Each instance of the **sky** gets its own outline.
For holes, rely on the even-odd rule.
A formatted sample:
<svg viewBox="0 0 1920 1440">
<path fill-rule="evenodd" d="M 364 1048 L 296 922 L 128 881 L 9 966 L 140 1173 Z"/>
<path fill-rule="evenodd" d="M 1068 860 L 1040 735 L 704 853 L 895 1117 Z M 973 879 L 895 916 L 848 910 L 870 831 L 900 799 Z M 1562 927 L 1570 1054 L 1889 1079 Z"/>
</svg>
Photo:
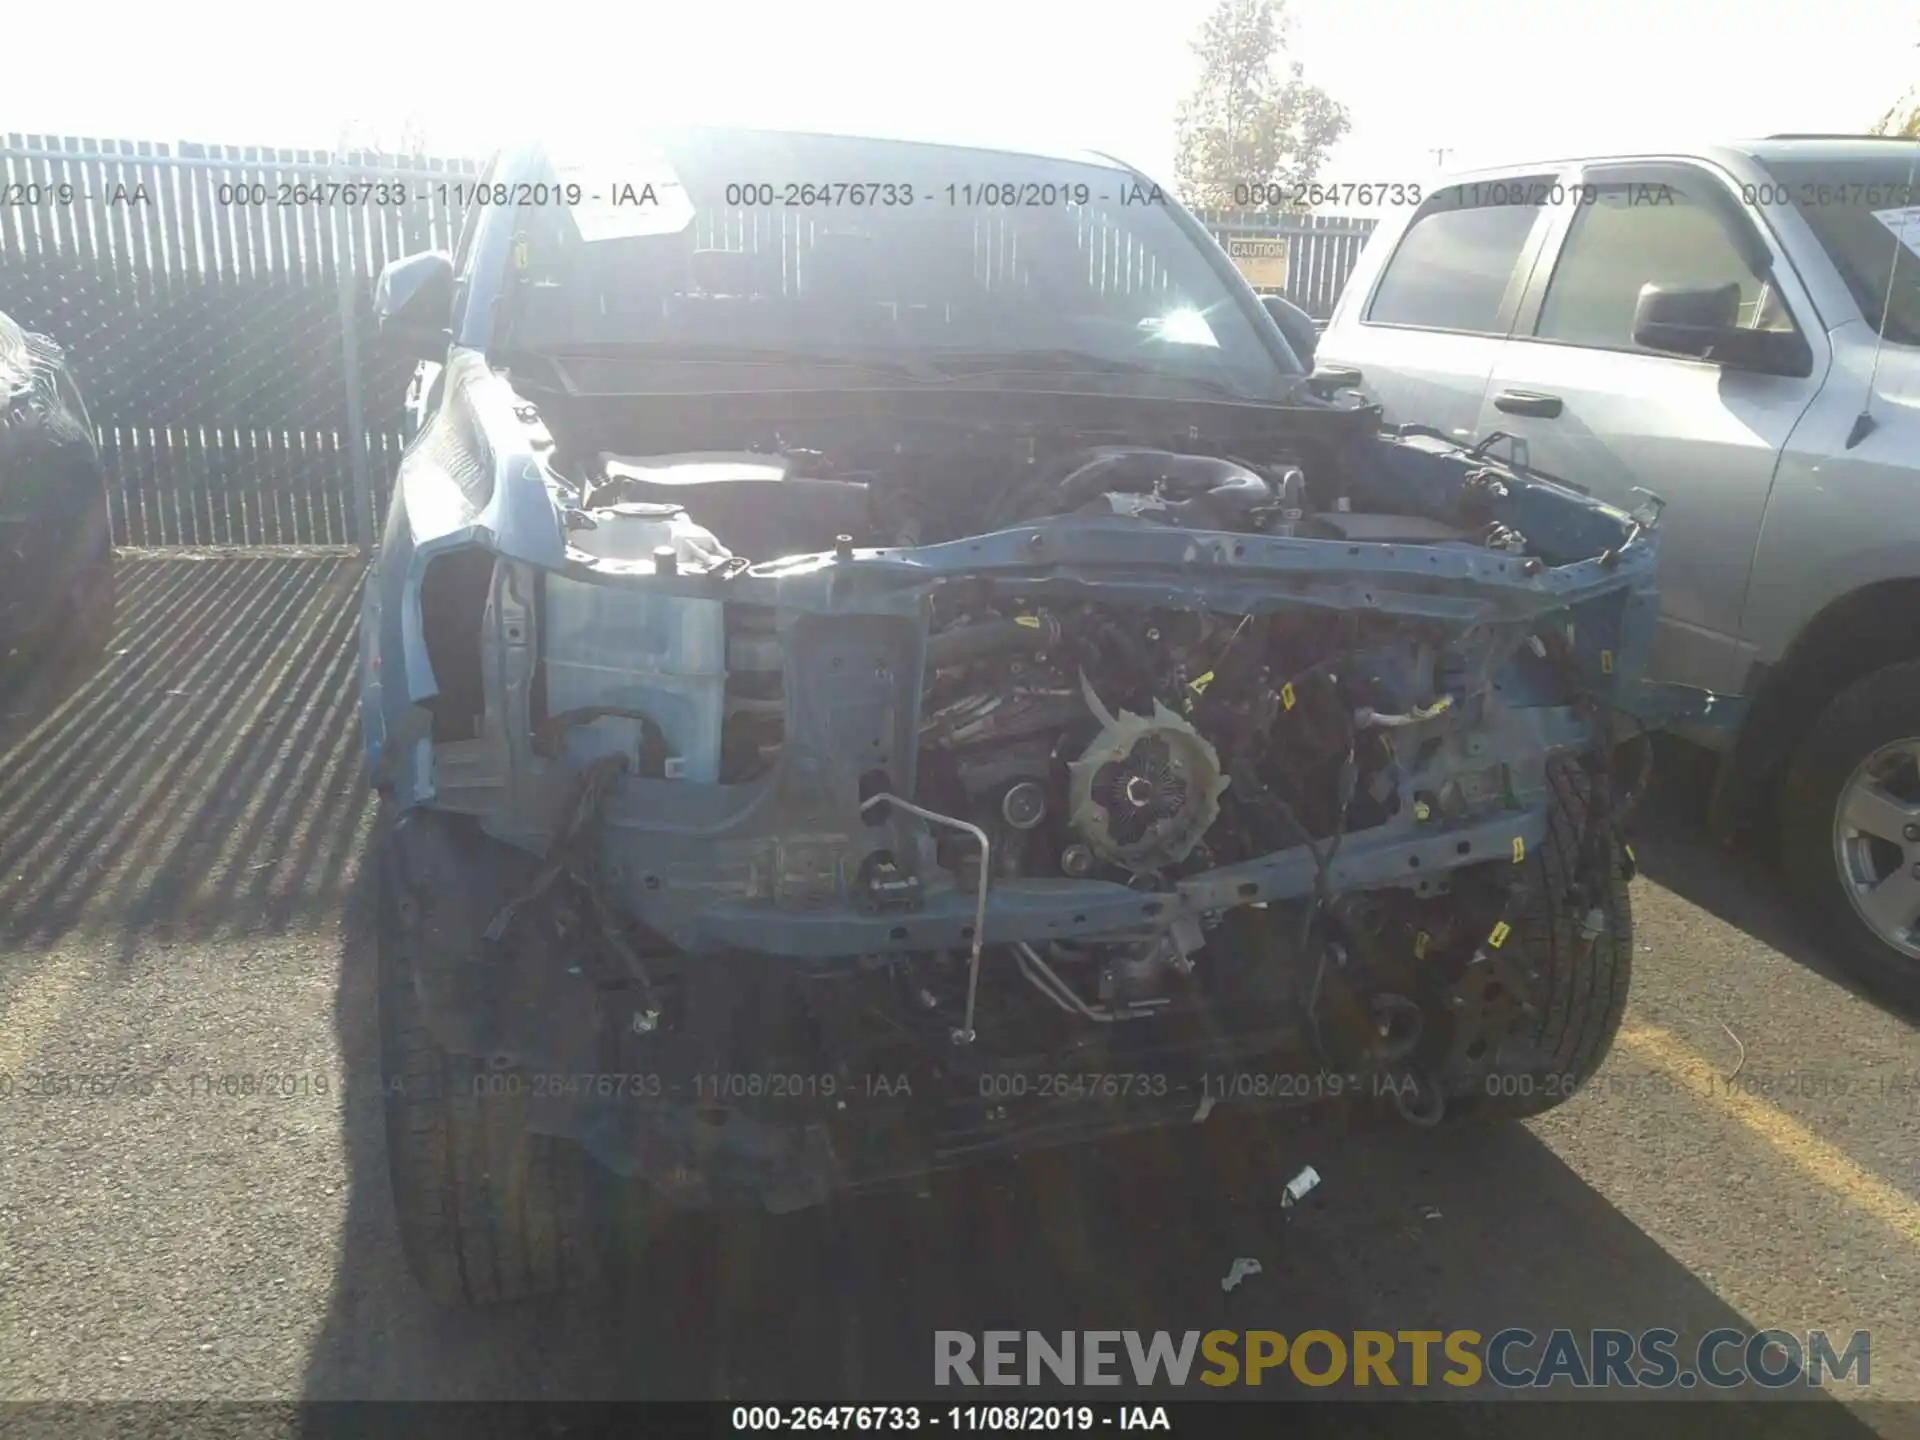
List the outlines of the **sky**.
<svg viewBox="0 0 1920 1440">
<path fill-rule="evenodd" d="M 135 5 L 88 5 L 83 26 L 60 6 L 23 6 L 6 20 L 7 49 L 42 62 L 9 66 L 0 94 L 0 132 L 327 148 L 343 131 L 392 138 L 414 117 L 438 153 L 476 153 L 527 130 L 619 130 L 656 117 L 1106 151 L 1172 181 L 1175 107 L 1195 76 L 1190 43 L 1212 0 L 1157 0 L 1130 10 L 1104 0 L 974 0 L 946 11 L 887 0 L 739 0 L 615 9 L 603 0 L 549 0 L 497 9 L 340 0 L 297 10 L 224 0 Z M 1449 168 L 1801 130 L 1860 131 L 1920 79 L 1920 16 L 1892 0 L 1847 0 L 1771 8 L 1722 0 L 1609 0 L 1605 5 L 1509 0 L 1426 6 L 1406 0 L 1290 0 L 1292 56 L 1351 113 L 1352 127 L 1320 173 L 1325 182 L 1426 182 L 1444 149 Z"/>
</svg>

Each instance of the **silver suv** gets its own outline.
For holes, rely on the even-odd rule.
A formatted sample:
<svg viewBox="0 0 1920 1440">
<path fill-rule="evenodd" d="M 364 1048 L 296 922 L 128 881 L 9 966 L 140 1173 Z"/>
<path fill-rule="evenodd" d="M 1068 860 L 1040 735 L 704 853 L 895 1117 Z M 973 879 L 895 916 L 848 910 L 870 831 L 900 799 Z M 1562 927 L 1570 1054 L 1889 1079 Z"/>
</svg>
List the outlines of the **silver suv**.
<svg viewBox="0 0 1920 1440">
<path fill-rule="evenodd" d="M 1920 142 L 1866 137 L 1783 136 L 1687 151 L 1558 161 L 1458 176 L 1374 233 L 1317 348 L 1322 367 L 1356 369 L 1390 422 L 1425 422 L 1457 440 L 1497 441 L 1515 461 L 1629 509 L 1653 492 L 1664 500 L 1661 622 L 1652 657 L 1652 674 L 1750 698 L 1749 718 L 1736 735 L 1700 736 L 1722 749 L 1714 815 L 1721 831 L 1777 825 L 1789 875 L 1804 906 L 1856 972 L 1911 995 L 1920 989 L 1920 604 L 1920 413 Z"/>
</svg>

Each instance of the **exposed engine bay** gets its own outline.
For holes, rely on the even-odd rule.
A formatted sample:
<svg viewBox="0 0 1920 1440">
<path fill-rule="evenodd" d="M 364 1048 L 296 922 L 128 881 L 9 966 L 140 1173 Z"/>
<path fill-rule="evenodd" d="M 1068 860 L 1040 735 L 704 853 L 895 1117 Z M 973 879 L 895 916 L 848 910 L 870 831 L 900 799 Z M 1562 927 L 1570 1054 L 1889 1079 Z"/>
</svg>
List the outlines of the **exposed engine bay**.
<svg viewBox="0 0 1920 1440">
<path fill-rule="evenodd" d="M 1035 1088 L 1039 1076 L 1127 1074 L 1128 1104 L 1194 1109 L 1219 1077 L 1281 1052 L 1357 1097 L 1370 1086 L 1423 1124 L 1478 1088 L 1538 1025 L 1542 961 L 1515 932 L 1560 924 L 1574 947 L 1623 939 L 1624 876 L 1616 826 L 1638 783 L 1615 772 L 1615 748 L 1677 700 L 1637 680 L 1654 613 L 1652 516 L 1635 518 L 1425 433 L 1378 434 L 1371 412 L 1311 413 L 1237 432 L 1152 417 L 1152 435 L 1004 423 L 913 432 L 832 416 L 734 420 L 735 449 L 630 453 L 620 416 L 549 376 L 533 382 L 472 373 L 401 480 L 464 516 L 437 535 L 388 536 L 386 585 L 370 586 L 370 757 L 400 809 L 408 893 L 472 898 L 443 908 L 436 944 L 462 957 L 419 982 L 446 1046 L 532 1068 L 677 1076 L 645 1106 L 586 1095 L 535 1107 L 534 1124 L 583 1141 L 604 1163 L 704 1201 L 738 1187 L 779 1208 L 1016 1138 L 1024 1145 L 1123 1122 Z M 462 423 L 520 436 L 516 453 L 456 474 Z M 411 823 L 423 809 L 474 817 L 467 840 Z"/>
</svg>

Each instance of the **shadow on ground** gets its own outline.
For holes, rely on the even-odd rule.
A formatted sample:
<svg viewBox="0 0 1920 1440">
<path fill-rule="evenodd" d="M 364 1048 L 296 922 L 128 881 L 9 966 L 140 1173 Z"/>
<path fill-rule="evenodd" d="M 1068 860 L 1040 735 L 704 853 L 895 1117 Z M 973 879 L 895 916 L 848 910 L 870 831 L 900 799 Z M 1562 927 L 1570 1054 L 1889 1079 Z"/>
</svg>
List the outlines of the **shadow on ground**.
<svg viewBox="0 0 1920 1440">
<path fill-rule="evenodd" d="M 799 1215 L 680 1219 L 654 1233 L 628 1232 L 624 1295 L 465 1312 L 436 1308 L 408 1280 L 393 1235 L 377 1077 L 372 934 L 361 919 L 344 934 L 338 1023 L 343 1062 L 358 1084 L 345 1135 L 352 1182 L 335 1292 L 307 1373 L 307 1398 L 812 1401 L 1110 1399 L 1136 1391 L 934 1390 L 936 1330 L 1271 1330 L 1440 1329 L 1671 1327 L 1692 1338 L 1718 1325 L 1753 1328 L 1518 1124 L 1438 1136 L 1358 1113 L 1305 1121 L 1214 1114 L 1204 1124 L 937 1177 L 924 1193 L 875 1194 Z M 1542 1418 L 1532 1405 L 1456 1405 L 1431 1417 L 1433 1434 L 1536 1433 Z M 1765 1405 L 1765 1434 L 1865 1437 L 1873 1433 L 1836 1403 Z M 1279 1370 L 1258 1388 L 1158 1390 L 1156 1398 L 1394 1398 L 1359 1389 L 1309 1390 Z M 1555 1407 L 1553 1429 L 1565 1435 L 1618 1433 L 1597 1406 Z M 1306 1162 L 1326 1177 L 1300 1208 L 1281 1209 L 1280 1187 Z M 1683 1405 L 1674 1429 L 1633 1420 L 1636 1434 L 1702 1433 L 1703 1412 Z M 1220 1282 L 1238 1257 L 1259 1260 L 1261 1271 L 1227 1293 Z M 370 916 L 370 895 L 359 893 L 350 914 Z"/>
<path fill-rule="evenodd" d="M 1760 837 L 1750 838 L 1737 847 L 1718 847 L 1707 837 L 1705 819 L 1714 778 L 1715 756 L 1698 747 L 1663 736 L 1656 738 L 1655 777 L 1645 807 L 1634 821 L 1635 851 L 1647 878 L 1774 950 L 1902 1019 L 1916 1019 L 1913 1008 L 1868 988 L 1834 962 L 1808 932 L 1788 902 L 1777 859 Z"/>
<path fill-rule="evenodd" d="M 933 1397 L 936 1330 L 1302 1330 L 1674 1327 L 1686 1335 L 1747 1324 L 1521 1126 L 1441 1137 L 1339 1115 L 1306 1124 L 1215 1113 L 1206 1123 L 1077 1152 L 1045 1154 L 798 1215 L 683 1219 L 650 1234 L 631 1233 L 624 1295 L 467 1314 L 435 1310 L 407 1278 L 394 1238 L 380 1106 L 368 880 L 356 861 L 369 813 L 352 732 L 357 565 L 333 558 L 142 561 L 127 565 L 116 652 L 92 675 L 0 689 L 0 944 L 45 946 L 77 933 L 122 943 L 157 932 L 184 939 L 322 929 L 341 935 L 334 1021 L 350 1086 L 342 1112 L 350 1191 L 325 1318 L 306 1360 L 308 1398 L 590 1399 L 636 1397 L 824 1400 Z M 1765 1433 L 1869 1434 L 1838 1405 L 1770 1406 Z M 1435 1433 L 1493 1433 L 1527 1424 L 1528 1406 L 1434 1416 Z M 1280 1187 L 1305 1162 L 1327 1178 L 1301 1208 L 1281 1210 Z M 1571 1435 L 1612 1430 L 1595 1406 L 1555 1410 L 1554 1428 Z M 1253 1396 L 1325 1395 L 1274 1374 Z M 1229 1294 L 1220 1281 L 1239 1257 L 1263 1267 Z M 1019 1393 L 993 1389 L 955 1398 L 1000 1400 Z"/>
<path fill-rule="evenodd" d="M 189 941 L 221 934 L 277 933 L 335 908 L 364 796 L 353 746 L 358 562 L 334 556 L 309 559 L 136 560 L 121 565 L 118 633 L 104 661 L 89 675 L 15 672 L 0 678 L 0 944 L 18 950 L 101 929 Z"/>
<path fill-rule="evenodd" d="M 237 604 L 268 607 L 291 584 L 280 614 L 306 617 L 275 647 L 228 646 L 229 662 L 254 666 L 249 703 L 204 730 L 223 737 L 239 792 L 283 795 L 249 824 L 244 850 L 282 880 L 265 893 L 311 894 L 343 916 L 335 1025 L 350 1089 L 343 1115 L 351 1191 L 325 1323 L 310 1352 L 303 1393 L 310 1399 L 467 1399 L 998 1400 L 1035 1391 L 934 1392 L 936 1330 L 1332 1330 L 1673 1327 L 1686 1336 L 1753 1322 L 1733 1311 L 1520 1125 L 1439 1137 L 1357 1116 L 1268 1121 L 1219 1110 L 1204 1124 L 1073 1152 L 1049 1153 L 933 1180 L 925 1193 L 879 1194 L 796 1215 L 679 1219 L 651 1233 L 627 1232 L 624 1294 L 471 1313 L 438 1310 L 409 1281 L 394 1238 L 378 1077 L 369 874 L 346 861 L 365 803 L 340 777 L 348 772 L 344 650 L 350 606 L 337 573 L 318 568 L 289 580 L 228 581 Z M 211 929 L 245 924 L 250 891 L 215 888 L 201 904 L 169 905 L 149 886 L 132 898 L 178 923 Z M 1764 1433 L 1863 1437 L 1871 1433 L 1836 1403 L 1768 1406 Z M 1532 1407 L 1507 1404 L 1435 1414 L 1433 1433 L 1495 1433 L 1540 1425 Z M 1327 1396 L 1276 1372 L 1258 1390 L 1187 1386 L 1183 1398 Z M 1554 1429 L 1568 1435 L 1614 1433 L 1600 1406 L 1555 1407 Z M 1305 1162 L 1327 1177 L 1303 1206 L 1283 1212 L 1280 1187 Z M 1258 1259 L 1262 1271 L 1227 1293 L 1220 1280 L 1238 1258 Z M 171 812 L 190 827 L 215 811 L 189 804 L 175 783 Z M 228 870 L 182 861 L 171 873 L 206 886 Z M 227 694 L 223 672 L 202 668 L 197 682 Z M 288 837 L 325 862 L 279 854 Z M 309 812 L 305 827 L 284 818 L 297 796 Z M 64 890 L 52 890 L 37 913 L 53 917 Z M 328 889 L 287 882 L 313 873 Z M 1637 1415 L 1636 1432 L 1668 1433 Z"/>
</svg>

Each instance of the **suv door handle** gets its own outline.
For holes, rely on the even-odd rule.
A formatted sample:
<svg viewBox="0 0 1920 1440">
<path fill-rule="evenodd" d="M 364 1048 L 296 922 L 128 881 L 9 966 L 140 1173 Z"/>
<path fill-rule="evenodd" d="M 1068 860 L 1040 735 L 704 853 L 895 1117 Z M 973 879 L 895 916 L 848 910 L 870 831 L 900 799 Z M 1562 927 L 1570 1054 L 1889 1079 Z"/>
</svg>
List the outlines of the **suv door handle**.
<svg viewBox="0 0 1920 1440">
<path fill-rule="evenodd" d="M 1497 393 L 1493 400 L 1494 407 L 1504 413 L 1543 418 L 1557 418 L 1563 411 L 1563 401 L 1559 396 L 1526 390 L 1508 389 Z"/>
</svg>

